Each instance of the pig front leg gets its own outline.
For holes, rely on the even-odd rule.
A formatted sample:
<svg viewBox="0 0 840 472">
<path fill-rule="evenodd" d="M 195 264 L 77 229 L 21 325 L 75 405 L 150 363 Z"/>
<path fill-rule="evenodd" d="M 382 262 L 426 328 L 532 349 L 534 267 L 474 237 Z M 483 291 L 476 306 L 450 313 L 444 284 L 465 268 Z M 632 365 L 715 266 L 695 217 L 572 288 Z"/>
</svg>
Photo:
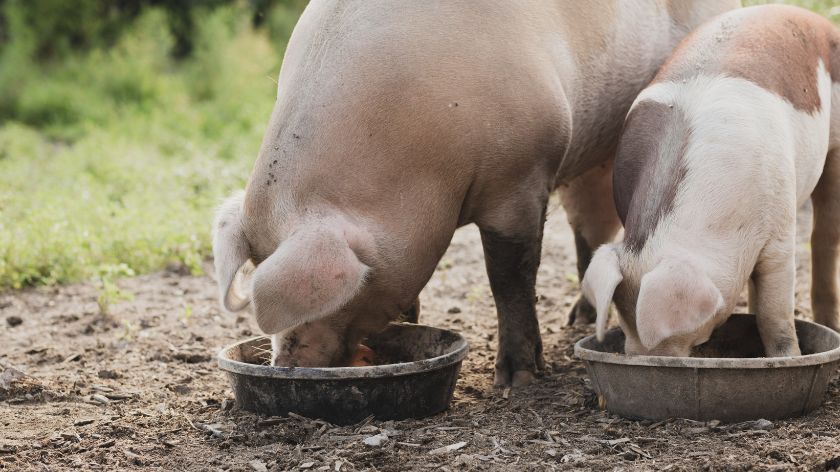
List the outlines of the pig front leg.
<svg viewBox="0 0 840 472">
<path fill-rule="evenodd" d="M 754 277 L 756 273 L 752 273 L 750 277 L 748 284 L 748 312 L 754 314 L 756 313 L 758 301 Z"/>
<path fill-rule="evenodd" d="M 402 313 L 402 320 L 406 322 L 413 323 L 417 324 L 419 320 L 420 306 L 420 301 L 418 296 L 415 300 L 410 308 Z"/>
<path fill-rule="evenodd" d="M 754 299 L 756 320 L 759 332 L 767 357 L 784 357 L 801 355 L 794 324 L 795 260 L 795 225 L 792 224 L 789 233 L 780 240 L 772 241 L 763 249 L 756 267 L 752 275 L 755 291 Z"/>
<path fill-rule="evenodd" d="M 526 222 L 522 222 L 521 218 L 507 230 L 480 228 L 487 270 L 491 288 L 497 306 L 499 343 L 496 361 L 495 386 L 526 386 L 535 378 L 535 374 L 544 368 L 541 339 L 536 311 L 536 299 L 535 282 L 541 254 L 542 228 L 545 216 L 545 204 L 537 216 Z"/>
<path fill-rule="evenodd" d="M 614 203 L 612 183 L 612 162 L 593 169 L 560 188 L 561 201 L 566 211 L 569 222 L 574 232 L 576 251 L 578 280 L 582 281 L 594 252 L 601 245 L 612 241 L 621 225 Z M 580 296 L 568 315 L 568 325 L 593 323 L 596 318 L 595 308 L 582 296 Z"/>
<path fill-rule="evenodd" d="M 829 154 L 820 180 L 812 196 L 814 215 L 814 220 L 811 240 L 812 248 L 812 287 L 811 291 L 812 307 L 815 321 L 840 332 L 840 315 L 838 299 L 838 247 L 840 247 L 840 150 Z"/>
</svg>

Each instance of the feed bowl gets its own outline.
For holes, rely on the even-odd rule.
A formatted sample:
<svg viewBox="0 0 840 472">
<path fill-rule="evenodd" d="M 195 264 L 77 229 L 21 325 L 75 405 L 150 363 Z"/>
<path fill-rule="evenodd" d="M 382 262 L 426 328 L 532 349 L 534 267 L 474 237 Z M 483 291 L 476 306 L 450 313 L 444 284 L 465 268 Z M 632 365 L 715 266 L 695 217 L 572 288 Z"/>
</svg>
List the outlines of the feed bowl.
<svg viewBox="0 0 840 472">
<path fill-rule="evenodd" d="M 415 418 L 429 416 L 447 409 L 452 398 L 461 363 L 468 351 L 467 341 L 456 332 L 427 326 L 395 322 L 383 331 L 367 338 L 364 343 L 375 351 L 378 357 L 387 364 L 359 367 L 306 368 L 268 366 L 270 343 L 269 337 L 257 337 L 237 343 L 223 349 L 218 356 L 219 367 L 227 373 L 233 389 L 237 406 L 246 410 L 267 415 L 284 416 L 291 412 L 308 417 L 322 419 L 335 424 L 354 424 L 372 415 L 381 420 Z"/>
<path fill-rule="evenodd" d="M 828 385 L 837 370 L 840 359 L 840 335 L 829 328 L 804 320 L 796 320 L 796 331 L 803 356 L 765 359 L 754 316 L 736 314 L 714 332 L 709 341 L 696 349 L 693 358 L 623 355 L 624 335 L 618 327 L 607 332 L 603 344 L 592 335 L 582 339 L 575 344 L 575 354 L 583 360 L 601 404 L 609 411 L 631 419 L 646 419 L 685 418 L 705 421 L 714 419 L 731 422 L 761 419 L 782 419 L 806 414 L 822 404 Z"/>
</svg>

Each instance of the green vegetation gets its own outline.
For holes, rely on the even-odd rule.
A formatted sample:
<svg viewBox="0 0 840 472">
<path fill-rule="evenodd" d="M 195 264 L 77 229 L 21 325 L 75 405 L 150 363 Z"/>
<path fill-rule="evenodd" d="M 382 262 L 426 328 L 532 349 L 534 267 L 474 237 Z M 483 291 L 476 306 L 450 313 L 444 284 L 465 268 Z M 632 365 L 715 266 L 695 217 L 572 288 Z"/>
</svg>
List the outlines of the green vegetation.
<svg viewBox="0 0 840 472">
<path fill-rule="evenodd" d="M 199 273 L 201 260 L 210 253 L 210 223 L 214 206 L 232 189 L 242 187 L 255 157 L 276 95 L 276 78 L 285 43 L 301 8 L 300 2 L 280 3 L 261 13 L 266 22 L 254 28 L 254 12 L 248 4 L 219 5 L 191 10 L 190 53 L 184 58 L 175 54 L 172 13 L 158 8 L 143 8 L 130 20 L 110 20 L 123 26 L 119 34 L 95 22 L 96 16 L 78 14 L 72 20 L 94 22 L 81 33 L 42 19 L 40 23 L 27 20 L 40 14 L 31 5 L 68 2 L 31 2 L 9 0 L 1 2 L 0 53 L 0 288 L 59 283 L 94 278 L 102 280 L 105 310 L 110 298 L 119 298 L 112 281 L 119 276 L 153 270 L 175 262 Z M 44 41 L 45 31 L 57 31 L 54 41 Z M 103 2 L 88 1 L 94 8 Z"/>
<path fill-rule="evenodd" d="M 833 23 L 840 25 L 840 9 L 835 0 L 742 0 L 742 4 L 745 6 L 768 4 L 789 4 L 807 8 L 824 16 L 829 17 L 835 22 Z"/>
<path fill-rule="evenodd" d="M 94 279 L 102 283 L 101 309 L 124 296 L 113 282 L 117 277 L 154 270 L 175 262 L 199 273 L 201 260 L 210 254 L 210 224 L 213 207 L 232 189 L 242 187 L 255 157 L 277 92 L 275 80 L 286 41 L 306 0 L 198 0 L 191 2 L 80 0 L 0 0 L 0 289 Z M 832 0 L 802 0 L 798 3 L 840 20 Z"/>
</svg>

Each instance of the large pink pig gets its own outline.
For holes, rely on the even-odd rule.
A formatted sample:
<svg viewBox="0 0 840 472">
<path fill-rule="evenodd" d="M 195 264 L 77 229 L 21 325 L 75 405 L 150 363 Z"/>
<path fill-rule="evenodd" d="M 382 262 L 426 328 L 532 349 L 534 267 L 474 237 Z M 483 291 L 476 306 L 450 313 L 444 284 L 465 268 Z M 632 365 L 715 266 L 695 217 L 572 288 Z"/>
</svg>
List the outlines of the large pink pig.
<svg viewBox="0 0 840 472">
<path fill-rule="evenodd" d="M 273 361 L 275 365 L 325 366 L 346 364 L 361 339 L 407 312 L 417 313 L 416 300 L 459 226 L 474 223 L 480 228 L 490 282 L 499 315 L 499 347 L 496 365 L 496 385 L 527 385 L 542 366 L 542 348 L 535 308 L 535 279 L 539 263 L 544 216 L 549 194 L 559 187 L 577 240 L 579 272 L 584 273 L 593 248 L 611 240 L 620 226 L 612 200 L 611 164 L 623 118 L 633 101 L 680 39 L 705 19 L 737 6 L 737 0 L 601 0 L 584 2 L 560 0 L 312 0 L 290 39 L 279 80 L 277 101 L 246 191 L 234 195 L 219 209 L 214 236 L 214 254 L 224 307 L 236 311 L 251 307 L 262 330 L 273 335 Z M 571 315 L 591 319 L 594 309 L 581 300 Z M 256 267 L 251 273 L 236 276 L 248 261 Z"/>
</svg>

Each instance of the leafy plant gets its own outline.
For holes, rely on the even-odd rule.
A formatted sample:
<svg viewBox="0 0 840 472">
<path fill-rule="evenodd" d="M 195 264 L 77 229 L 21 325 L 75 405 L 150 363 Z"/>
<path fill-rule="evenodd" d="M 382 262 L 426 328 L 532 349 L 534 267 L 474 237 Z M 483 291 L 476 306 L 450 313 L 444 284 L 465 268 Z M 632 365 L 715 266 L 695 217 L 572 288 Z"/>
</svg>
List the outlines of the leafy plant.
<svg viewBox="0 0 840 472">
<path fill-rule="evenodd" d="M 135 324 L 128 320 L 123 320 L 123 330 L 119 337 L 119 338 L 124 340 L 129 341 L 133 340 L 136 336 L 139 329 Z"/>
<path fill-rule="evenodd" d="M 124 264 L 120 264 L 115 266 L 108 265 L 100 267 L 99 280 L 101 285 L 99 295 L 97 299 L 100 314 L 108 316 L 110 307 L 113 304 L 120 301 L 128 301 L 133 300 L 133 294 L 120 289 L 116 282 L 117 278 L 125 276 L 131 276 L 135 275 L 133 271 Z"/>
<path fill-rule="evenodd" d="M 183 308 L 183 312 L 181 317 L 183 322 L 185 325 L 189 325 L 193 314 L 193 309 L 191 305 L 187 303 L 185 303 Z"/>
</svg>

